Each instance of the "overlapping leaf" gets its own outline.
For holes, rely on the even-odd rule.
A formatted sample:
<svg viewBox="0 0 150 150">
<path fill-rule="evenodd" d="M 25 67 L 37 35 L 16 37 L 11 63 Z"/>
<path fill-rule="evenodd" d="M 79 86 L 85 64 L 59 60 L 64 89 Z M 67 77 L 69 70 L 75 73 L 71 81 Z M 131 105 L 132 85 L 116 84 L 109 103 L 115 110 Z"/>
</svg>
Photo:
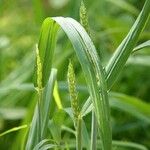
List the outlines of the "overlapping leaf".
<svg viewBox="0 0 150 150">
<path fill-rule="evenodd" d="M 72 43 L 78 58 L 83 70 L 88 87 L 90 95 L 91 95 L 95 109 L 96 116 L 98 121 L 100 132 L 104 149 L 111 149 L 111 135 L 110 120 L 109 107 L 107 93 L 106 84 L 104 75 L 104 71 L 99 58 L 97 54 L 96 50 L 90 38 L 84 29 L 79 23 L 72 19 L 70 18 L 57 17 L 53 18 L 47 18 L 43 23 L 41 35 L 39 43 L 39 47 L 41 60 L 44 67 L 43 68 L 43 86 L 47 81 L 47 77 L 49 73 L 50 69 L 46 68 L 44 64 L 45 64 L 49 67 L 51 66 L 51 61 L 53 58 L 53 50 L 55 41 L 53 40 L 55 39 L 57 30 L 56 31 L 57 26 L 56 22 L 60 25 L 67 35 Z M 48 48 L 49 44 L 50 44 L 54 45 L 50 48 Z M 52 52 L 48 52 L 46 51 L 51 51 L 52 49 Z"/>
</svg>

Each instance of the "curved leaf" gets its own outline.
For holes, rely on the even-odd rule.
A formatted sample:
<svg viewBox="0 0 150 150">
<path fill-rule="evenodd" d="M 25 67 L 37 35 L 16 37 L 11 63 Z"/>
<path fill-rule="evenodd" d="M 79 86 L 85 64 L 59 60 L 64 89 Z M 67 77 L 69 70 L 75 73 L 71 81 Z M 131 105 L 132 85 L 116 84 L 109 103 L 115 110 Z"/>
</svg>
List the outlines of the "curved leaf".
<svg viewBox="0 0 150 150">
<path fill-rule="evenodd" d="M 65 32 L 69 38 L 74 48 L 78 58 L 81 65 L 87 82 L 88 88 L 91 98 L 93 102 L 97 120 L 99 125 L 100 135 L 102 139 L 103 143 L 102 145 L 103 149 L 111 149 L 111 136 L 110 119 L 109 106 L 105 78 L 104 74 L 105 74 L 99 58 L 97 54 L 96 50 L 90 38 L 84 29 L 79 23 L 72 19 L 70 18 L 57 17 L 53 18 L 47 18 L 43 23 L 47 25 L 41 27 L 45 29 L 42 29 L 41 36 L 42 37 L 44 37 L 44 34 L 47 34 L 47 29 L 54 29 L 49 32 L 49 39 L 50 39 L 57 33 L 52 31 L 56 29 L 55 27 L 57 26 L 56 23 L 57 22 Z M 45 51 L 39 53 L 42 61 L 44 61 L 44 57 Z M 47 42 L 43 41 L 41 37 L 40 40 L 39 45 L 42 43 Z M 49 41 L 51 43 L 55 43 L 55 41 L 51 40 L 51 42 Z M 42 51 L 42 49 L 46 49 L 41 47 L 39 50 Z M 51 54 L 51 60 L 53 59 Z"/>
</svg>

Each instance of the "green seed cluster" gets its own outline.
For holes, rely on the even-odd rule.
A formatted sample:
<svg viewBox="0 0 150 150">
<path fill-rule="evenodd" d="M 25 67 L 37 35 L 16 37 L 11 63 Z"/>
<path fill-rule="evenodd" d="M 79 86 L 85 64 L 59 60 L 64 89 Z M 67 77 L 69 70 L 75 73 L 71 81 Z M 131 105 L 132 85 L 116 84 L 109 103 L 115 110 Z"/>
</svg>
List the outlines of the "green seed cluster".
<svg viewBox="0 0 150 150">
<path fill-rule="evenodd" d="M 77 124 L 77 120 L 79 116 L 80 112 L 79 109 L 78 96 L 77 92 L 76 87 L 75 75 L 72 63 L 71 64 L 71 60 L 69 63 L 68 70 L 68 80 L 69 90 L 71 101 L 71 106 L 72 108 L 75 121 L 75 125 Z"/>
<path fill-rule="evenodd" d="M 86 8 L 84 3 L 83 0 L 81 1 L 80 10 L 80 22 L 83 27 L 84 27 L 88 34 L 90 34 L 89 24 L 88 21 L 88 17 Z"/>
<path fill-rule="evenodd" d="M 36 46 L 36 56 L 37 70 L 37 80 L 38 90 L 41 90 L 42 88 L 42 66 L 40 57 L 39 52 L 38 46 Z"/>
</svg>

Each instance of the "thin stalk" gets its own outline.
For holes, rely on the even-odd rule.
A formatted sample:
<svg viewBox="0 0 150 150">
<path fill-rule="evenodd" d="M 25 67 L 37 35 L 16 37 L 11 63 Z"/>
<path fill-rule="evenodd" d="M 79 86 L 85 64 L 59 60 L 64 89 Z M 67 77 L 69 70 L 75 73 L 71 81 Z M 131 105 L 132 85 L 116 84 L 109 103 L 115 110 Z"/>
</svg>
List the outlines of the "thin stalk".
<svg viewBox="0 0 150 150">
<path fill-rule="evenodd" d="M 82 150 L 82 118 L 80 114 L 78 117 L 76 131 L 76 146 L 77 150 Z"/>
<path fill-rule="evenodd" d="M 96 119 L 97 121 L 94 110 L 92 110 L 92 120 L 91 133 L 91 150 L 96 150 L 97 146 L 96 148 L 97 140 L 97 123 Z"/>
<path fill-rule="evenodd" d="M 42 128 L 42 122 L 41 118 L 42 120 L 41 108 L 41 104 L 43 92 L 44 91 L 39 89 L 38 92 L 38 114 L 37 123 L 37 127 L 39 132 L 38 133 L 38 141 L 41 141 L 42 139 L 41 131 L 40 131 Z"/>
</svg>

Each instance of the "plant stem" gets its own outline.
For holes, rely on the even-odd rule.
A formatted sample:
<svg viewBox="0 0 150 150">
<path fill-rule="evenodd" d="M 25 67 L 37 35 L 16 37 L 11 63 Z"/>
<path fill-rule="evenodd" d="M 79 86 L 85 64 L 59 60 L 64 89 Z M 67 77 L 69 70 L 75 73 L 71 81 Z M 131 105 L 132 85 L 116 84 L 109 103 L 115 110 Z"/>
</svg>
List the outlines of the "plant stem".
<svg viewBox="0 0 150 150">
<path fill-rule="evenodd" d="M 41 107 L 42 109 L 41 103 L 43 94 L 43 90 L 42 89 L 38 89 L 38 116 L 37 121 L 38 135 L 38 141 L 41 141 L 42 139 L 41 131 L 42 127 L 42 120 Z"/>
<path fill-rule="evenodd" d="M 96 112 L 92 111 L 92 121 L 91 134 L 91 150 L 96 150 L 97 138 L 97 123 L 95 113 Z"/>
<path fill-rule="evenodd" d="M 78 117 L 76 131 L 76 146 L 77 150 L 82 150 L 82 118 L 80 114 Z"/>
</svg>

